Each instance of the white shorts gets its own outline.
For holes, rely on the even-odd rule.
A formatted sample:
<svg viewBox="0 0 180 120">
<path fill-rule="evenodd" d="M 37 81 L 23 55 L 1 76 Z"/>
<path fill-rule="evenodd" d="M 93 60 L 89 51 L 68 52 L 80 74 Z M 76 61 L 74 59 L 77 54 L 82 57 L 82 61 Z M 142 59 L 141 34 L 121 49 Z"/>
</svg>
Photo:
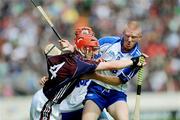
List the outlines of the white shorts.
<svg viewBox="0 0 180 120">
<path fill-rule="evenodd" d="M 41 115 L 41 111 L 44 105 L 48 100 L 43 93 L 42 89 L 40 89 L 40 90 L 36 92 L 32 99 L 30 111 L 30 120 L 39 120 Z M 56 104 L 52 106 L 52 111 L 50 115 L 50 120 L 61 120 L 61 115 L 59 111 L 59 104 Z"/>
</svg>

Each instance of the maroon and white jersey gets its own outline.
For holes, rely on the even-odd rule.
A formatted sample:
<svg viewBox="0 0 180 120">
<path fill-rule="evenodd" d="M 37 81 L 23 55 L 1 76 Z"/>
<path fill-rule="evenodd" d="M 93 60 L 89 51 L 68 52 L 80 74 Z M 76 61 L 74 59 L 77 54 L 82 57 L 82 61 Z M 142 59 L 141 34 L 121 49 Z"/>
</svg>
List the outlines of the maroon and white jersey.
<svg viewBox="0 0 180 120">
<path fill-rule="evenodd" d="M 94 72 L 94 71 L 96 68 L 98 63 L 93 61 L 84 60 L 79 54 L 69 53 L 70 54 L 56 55 L 58 56 L 47 57 L 47 65 L 49 77 L 50 80 L 48 80 L 43 88 L 43 92 L 48 99 L 56 103 L 60 103 L 65 97 L 71 93 L 75 86 L 76 86 L 80 76 L 85 74 L 87 73 Z"/>
<path fill-rule="evenodd" d="M 98 63 L 97 62 L 84 60 L 79 54 L 71 53 L 67 54 L 59 55 L 55 56 L 47 57 L 47 65 L 49 77 L 49 79 L 45 84 L 43 88 L 43 90 L 39 90 L 34 96 L 32 102 L 30 112 L 30 119 L 33 120 L 47 120 L 52 119 L 52 120 L 56 119 L 60 119 L 61 115 L 59 110 L 59 106 L 63 99 L 71 93 L 80 80 L 79 79 L 81 75 L 92 72 L 96 69 Z"/>
<path fill-rule="evenodd" d="M 81 54 L 70 53 L 68 54 L 59 55 L 55 56 L 47 57 L 47 65 L 49 77 L 49 80 L 46 82 L 44 87 L 43 88 L 43 92 L 45 96 L 46 96 L 48 100 L 47 101 L 43 106 L 42 110 L 41 111 L 40 120 L 49 120 L 51 115 L 52 110 L 52 106 L 56 104 L 60 104 L 62 101 L 64 99 L 71 93 L 79 81 L 80 76 L 94 71 L 96 68 L 98 63 L 93 61 L 84 60 L 80 55 Z"/>
</svg>

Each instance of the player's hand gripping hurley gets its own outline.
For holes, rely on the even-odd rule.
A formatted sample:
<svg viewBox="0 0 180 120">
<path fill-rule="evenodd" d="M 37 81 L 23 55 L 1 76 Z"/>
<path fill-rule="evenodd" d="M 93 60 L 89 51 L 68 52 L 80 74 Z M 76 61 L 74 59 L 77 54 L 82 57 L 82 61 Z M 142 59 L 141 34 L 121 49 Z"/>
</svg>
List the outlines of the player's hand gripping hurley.
<svg viewBox="0 0 180 120">
<path fill-rule="evenodd" d="M 140 102 L 141 88 L 143 80 L 143 71 L 144 71 L 143 67 L 141 68 L 140 69 L 138 72 L 137 89 L 136 96 L 136 101 L 135 105 L 134 116 L 133 120 L 140 120 Z M 142 65 L 145 61 L 145 59 L 142 55 L 140 58 L 140 63 L 142 63 Z"/>
</svg>

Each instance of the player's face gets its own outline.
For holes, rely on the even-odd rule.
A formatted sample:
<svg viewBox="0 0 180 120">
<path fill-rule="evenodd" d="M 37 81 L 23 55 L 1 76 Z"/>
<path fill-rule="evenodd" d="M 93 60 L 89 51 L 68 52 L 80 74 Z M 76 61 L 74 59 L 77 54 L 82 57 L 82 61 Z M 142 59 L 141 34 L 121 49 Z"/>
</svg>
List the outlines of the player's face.
<svg viewBox="0 0 180 120">
<path fill-rule="evenodd" d="M 81 53 L 82 51 L 85 56 L 85 58 L 89 60 L 95 58 L 93 57 L 99 53 L 99 47 L 84 47 L 81 51 Z"/>
<path fill-rule="evenodd" d="M 126 29 L 125 30 L 123 34 L 124 34 L 124 42 L 123 47 L 126 51 L 130 51 L 140 39 L 140 34 L 141 34 L 139 30 L 138 29 L 136 30 L 137 29 L 133 30 L 128 28 Z"/>
</svg>

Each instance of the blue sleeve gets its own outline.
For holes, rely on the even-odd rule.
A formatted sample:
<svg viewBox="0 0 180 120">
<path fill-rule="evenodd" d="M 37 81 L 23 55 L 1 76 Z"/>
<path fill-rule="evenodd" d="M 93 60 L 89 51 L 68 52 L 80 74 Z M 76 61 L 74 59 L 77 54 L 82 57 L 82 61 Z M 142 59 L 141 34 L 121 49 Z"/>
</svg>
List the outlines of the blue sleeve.
<svg viewBox="0 0 180 120">
<path fill-rule="evenodd" d="M 103 37 L 99 39 L 99 42 L 100 46 L 106 43 L 111 44 L 118 42 L 120 39 L 120 37 L 116 36 L 105 36 L 107 37 Z"/>
<path fill-rule="evenodd" d="M 138 67 L 134 68 L 130 67 L 129 67 L 122 69 L 122 70 L 118 76 L 122 82 L 122 84 L 124 84 L 130 80 L 135 76 L 139 69 Z"/>
</svg>

